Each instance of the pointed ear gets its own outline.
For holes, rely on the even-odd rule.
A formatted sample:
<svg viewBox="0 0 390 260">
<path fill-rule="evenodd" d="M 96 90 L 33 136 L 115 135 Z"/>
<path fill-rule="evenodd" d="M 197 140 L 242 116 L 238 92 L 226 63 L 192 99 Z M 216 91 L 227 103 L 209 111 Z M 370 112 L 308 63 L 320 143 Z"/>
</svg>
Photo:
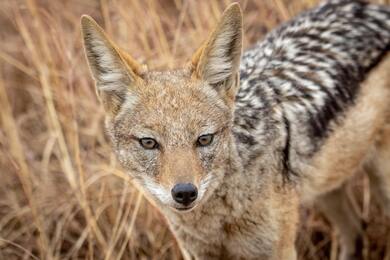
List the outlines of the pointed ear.
<svg viewBox="0 0 390 260">
<path fill-rule="evenodd" d="M 130 95 L 132 87 L 141 79 L 142 67 L 136 63 L 137 62 L 128 55 L 121 51 L 115 45 L 107 36 L 99 25 L 89 16 L 83 15 L 81 19 L 81 25 L 85 51 L 90 69 L 95 82 L 98 94 L 102 101 L 106 112 L 114 116 L 119 110 L 128 95 Z"/>
<path fill-rule="evenodd" d="M 205 43 L 193 56 L 191 61 L 191 65 L 193 76 L 206 81 L 216 89 L 229 103 L 233 102 L 239 83 L 239 67 L 242 50 L 242 15 L 241 10 L 238 4 L 234 3 L 227 8 L 223 14 L 219 22 Z"/>
</svg>

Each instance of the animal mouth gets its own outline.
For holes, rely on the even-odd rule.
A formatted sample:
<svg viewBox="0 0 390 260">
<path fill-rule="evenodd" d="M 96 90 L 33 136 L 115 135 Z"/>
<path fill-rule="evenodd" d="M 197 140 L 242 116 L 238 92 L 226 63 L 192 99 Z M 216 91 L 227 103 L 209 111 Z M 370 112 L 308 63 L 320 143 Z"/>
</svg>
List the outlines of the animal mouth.
<svg viewBox="0 0 390 260">
<path fill-rule="evenodd" d="M 188 212 L 195 208 L 195 205 L 190 205 L 188 206 L 174 206 L 174 209 L 181 212 Z"/>
</svg>

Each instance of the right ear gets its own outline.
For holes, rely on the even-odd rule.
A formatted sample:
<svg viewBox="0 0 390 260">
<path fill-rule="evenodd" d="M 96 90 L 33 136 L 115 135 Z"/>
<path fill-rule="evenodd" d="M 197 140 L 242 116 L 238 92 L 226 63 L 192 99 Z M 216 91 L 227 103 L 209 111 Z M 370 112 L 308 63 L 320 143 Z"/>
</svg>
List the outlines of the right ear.
<svg viewBox="0 0 390 260">
<path fill-rule="evenodd" d="M 141 79 L 140 75 L 142 71 L 142 67 L 136 63 L 136 61 L 126 54 L 120 51 L 104 32 L 102 28 L 90 17 L 84 14 L 81 19 L 81 25 L 85 51 L 89 66 L 96 85 L 97 91 L 107 113 L 114 116 L 118 112 L 126 97 L 131 94 L 132 87 Z"/>
<path fill-rule="evenodd" d="M 205 43 L 193 56 L 191 60 L 191 69 L 194 77 L 207 81 L 221 96 L 231 107 L 234 103 L 235 98 L 239 85 L 239 68 L 242 50 L 242 37 L 243 33 L 242 22 L 242 13 L 238 3 L 234 3 L 227 7 L 215 28 Z"/>
</svg>

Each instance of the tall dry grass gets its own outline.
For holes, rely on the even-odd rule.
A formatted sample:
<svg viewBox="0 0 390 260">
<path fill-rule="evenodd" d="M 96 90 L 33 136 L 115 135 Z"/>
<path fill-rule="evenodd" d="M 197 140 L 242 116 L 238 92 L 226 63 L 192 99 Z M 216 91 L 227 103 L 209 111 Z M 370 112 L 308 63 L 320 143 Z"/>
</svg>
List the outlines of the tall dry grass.
<svg viewBox="0 0 390 260">
<path fill-rule="evenodd" d="M 128 176 L 120 170 L 111 151 L 102 127 L 103 113 L 96 96 L 83 54 L 80 35 L 79 18 L 83 13 L 92 15 L 118 43 L 140 61 L 145 62 L 152 68 L 171 67 L 182 65 L 205 37 L 229 1 L 163 0 L 106 0 L 94 1 L 14 0 L 0 2 L 0 174 L 0 259 L 181 259 L 180 252 L 162 217 L 129 182 Z M 362 177 L 349 186 L 352 199 L 363 220 L 370 223 L 365 233 L 364 251 L 366 259 L 390 259 L 390 225 L 370 199 L 368 180 Z M 288 19 L 299 11 L 315 4 L 315 0 L 249 0 L 240 2 L 245 14 L 245 44 L 248 46 L 278 24 Z M 324 219 L 312 209 L 302 209 L 302 226 L 297 244 L 300 259 L 336 259 L 338 248 L 337 236 Z"/>
</svg>

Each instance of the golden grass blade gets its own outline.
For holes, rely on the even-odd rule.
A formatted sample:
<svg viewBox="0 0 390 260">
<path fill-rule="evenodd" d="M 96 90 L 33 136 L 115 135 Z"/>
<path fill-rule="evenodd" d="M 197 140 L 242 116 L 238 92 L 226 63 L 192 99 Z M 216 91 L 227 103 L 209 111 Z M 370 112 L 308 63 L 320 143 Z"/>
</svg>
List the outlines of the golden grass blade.
<svg viewBox="0 0 390 260">
<path fill-rule="evenodd" d="M 21 251 L 22 251 L 30 258 L 35 260 L 39 260 L 39 258 L 31 253 L 29 250 L 9 240 L 4 239 L 0 237 L 0 247 L 1 249 L 1 244 L 9 244 Z"/>
<path fill-rule="evenodd" d="M 50 251 L 48 247 L 48 241 L 41 216 L 38 212 L 39 212 L 38 207 L 36 204 L 36 199 L 33 193 L 33 189 L 31 180 L 31 176 L 24 153 L 23 145 L 20 140 L 15 121 L 13 117 L 12 112 L 11 106 L 8 99 L 3 80 L 0 73 L 0 104 L 2 109 L 1 114 L 1 124 L 4 131 L 9 140 L 9 146 L 11 155 L 13 156 L 18 164 L 19 169 L 17 169 L 18 178 L 22 185 L 24 193 L 30 207 L 33 217 L 34 222 L 39 232 L 39 237 L 40 253 L 42 257 L 50 256 Z"/>
</svg>

